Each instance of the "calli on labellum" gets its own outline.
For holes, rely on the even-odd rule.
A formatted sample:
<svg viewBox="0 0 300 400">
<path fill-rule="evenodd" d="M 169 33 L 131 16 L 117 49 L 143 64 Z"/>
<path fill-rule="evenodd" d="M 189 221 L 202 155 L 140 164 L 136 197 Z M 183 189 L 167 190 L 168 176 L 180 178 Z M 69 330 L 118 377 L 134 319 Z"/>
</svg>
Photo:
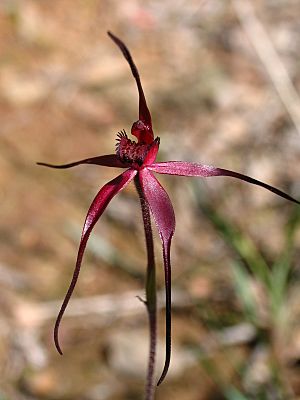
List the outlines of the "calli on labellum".
<svg viewBox="0 0 300 400">
<path fill-rule="evenodd" d="M 236 178 L 255 185 L 260 186 L 292 202 L 300 204 L 300 202 L 282 191 L 265 183 L 248 176 L 229 170 L 208 165 L 181 161 L 175 161 L 155 162 L 159 148 L 160 138 L 154 138 L 151 117 L 145 98 L 138 71 L 129 51 L 124 43 L 112 33 L 108 32 L 109 36 L 120 49 L 128 63 L 137 85 L 139 96 L 139 119 L 132 125 L 131 134 L 136 137 L 137 141 L 130 140 L 124 130 L 117 134 L 116 153 L 112 154 L 93 157 L 62 165 L 56 165 L 44 163 L 37 164 L 53 168 L 69 168 L 84 164 L 93 164 L 124 169 L 122 173 L 102 187 L 93 201 L 88 211 L 84 225 L 80 242 L 76 264 L 72 279 L 57 318 L 54 330 L 54 338 L 56 347 L 59 353 L 62 354 L 58 336 L 60 323 L 77 281 L 84 253 L 90 233 L 113 197 L 132 181 L 135 183 L 141 202 L 146 239 L 148 259 L 148 278 L 151 277 L 151 272 L 154 268 L 153 241 L 150 218 L 151 213 L 158 230 L 162 244 L 165 279 L 166 303 L 166 350 L 164 367 L 158 383 L 159 384 L 164 380 L 169 367 L 171 355 L 171 265 L 170 256 L 171 242 L 175 229 L 175 216 L 172 204 L 167 193 L 154 175 L 154 173 L 194 177 L 209 177 L 224 176 Z M 156 313 L 155 284 L 152 276 L 146 289 L 146 304 L 150 318 L 150 359 L 148 367 L 148 394 L 145 398 L 151 398 L 155 353 L 156 323 Z"/>
</svg>

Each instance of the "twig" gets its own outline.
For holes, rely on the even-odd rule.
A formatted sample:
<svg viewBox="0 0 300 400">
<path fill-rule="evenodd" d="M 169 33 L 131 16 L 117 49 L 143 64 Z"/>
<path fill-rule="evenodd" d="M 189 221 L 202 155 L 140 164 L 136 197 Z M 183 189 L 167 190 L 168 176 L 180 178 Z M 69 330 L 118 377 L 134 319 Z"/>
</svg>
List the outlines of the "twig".
<svg viewBox="0 0 300 400">
<path fill-rule="evenodd" d="M 249 323 L 245 322 L 246 323 L 241 323 L 222 329 L 218 331 L 211 331 L 207 338 L 200 344 L 201 352 L 201 358 L 211 357 L 217 352 L 228 347 L 239 346 L 246 344 L 254 340 L 257 335 L 257 331 L 256 327 Z"/>
<path fill-rule="evenodd" d="M 29 280 L 24 273 L 21 272 L 13 269 L 11 266 L 0 263 L 0 284 L 2 284 L 16 290 L 27 288 L 28 288 L 29 284 Z"/>
<path fill-rule="evenodd" d="M 136 297 L 144 298 L 144 292 L 140 291 L 129 291 L 121 294 L 111 294 L 77 298 L 73 298 L 68 309 L 66 310 L 65 317 L 76 317 L 96 315 L 99 316 L 99 322 L 104 323 L 110 322 L 117 319 L 135 315 L 144 314 L 144 309 L 143 305 Z M 25 327 L 32 326 L 39 327 L 56 318 L 61 302 L 59 301 L 52 301 L 35 304 L 27 302 L 22 300 L 15 305 L 14 314 L 16 319 L 21 326 Z M 184 291 L 173 289 L 173 307 L 189 307 L 195 304 L 197 300 L 194 300 Z M 157 309 L 163 309 L 165 305 L 164 302 L 164 291 L 157 292 L 158 302 Z M 93 317 L 93 323 L 96 321 Z"/>
<path fill-rule="evenodd" d="M 139 268 L 137 265 L 136 261 L 129 256 L 125 257 L 118 248 L 101 236 L 94 232 L 89 241 L 88 250 L 95 256 L 104 262 L 115 267 L 120 269 L 128 274 L 132 277 L 136 278 L 141 279 L 143 276 L 142 272 L 139 272 Z M 82 227 L 74 223 L 70 223 L 65 227 L 65 231 L 68 236 L 77 243 L 79 238 L 80 238 Z"/>
<path fill-rule="evenodd" d="M 267 72 L 268 73 L 273 84 L 277 91 L 279 96 L 298 132 L 300 135 L 300 97 L 294 86 L 286 68 L 282 62 L 267 33 L 264 27 L 255 14 L 251 1 L 247 0 L 232 0 L 233 6 L 242 26 L 258 55 Z"/>
</svg>

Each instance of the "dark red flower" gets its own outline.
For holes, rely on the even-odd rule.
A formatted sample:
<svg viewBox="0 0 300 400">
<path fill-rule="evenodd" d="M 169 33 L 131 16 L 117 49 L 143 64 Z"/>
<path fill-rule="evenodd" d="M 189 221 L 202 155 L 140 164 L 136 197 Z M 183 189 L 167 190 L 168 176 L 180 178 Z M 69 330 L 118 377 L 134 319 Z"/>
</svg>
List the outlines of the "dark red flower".
<svg viewBox="0 0 300 400">
<path fill-rule="evenodd" d="M 96 164 L 102 166 L 121 168 L 126 170 L 102 187 L 89 208 L 82 232 L 76 264 L 72 280 L 62 305 L 56 321 L 54 332 L 55 345 L 60 354 L 62 353 L 58 337 L 60 323 L 77 281 L 83 256 L 89 236 L 94 226 L 114 196 L 134 179 L 140 192 L 140 196 L 145 200 L 150 209 L 160 235 L 163 251 L 163 258 L 165 273 L 166 303 L 166 355 L 164 368 L 158 384 L 162 382 L 166 375 L 170 364 L 171 346 L 171 271 L 170 254 L 171 242 L 175 229 L 175 214 L 169 196 L 156 178 L 153 173 L 186 176 L 202 177 L 223 176 L 233 177 L 264 188 L 294 203 L 300 204 L 300 202 L 278 189 L 248 176 L 230 170 L 202 164 L 179 161 L 155 162 L 159 146 L 159 138 L 154 139 L 151 117 L 144 94 L 138 71 L 127 48 L 123 42 L 109 31 L 108 36 L 117 44 L 130 66 L 131 70 L 136 82 L 139 94 L 139 119 L 132 125 L 131 134 L 137 138 L 137 142 L 130 140 L 125 131 L 118 133 L 117 138 L 116 153 L 86 159 L 62 165 L 55 165 L 44 163 L 37 164 L 54 168 L 68 168 L 83 164 Z M 146 240 L 148 248 L 150 242 Z M 145 225 L 146 234 L 148 229 Z"/>
</svg>

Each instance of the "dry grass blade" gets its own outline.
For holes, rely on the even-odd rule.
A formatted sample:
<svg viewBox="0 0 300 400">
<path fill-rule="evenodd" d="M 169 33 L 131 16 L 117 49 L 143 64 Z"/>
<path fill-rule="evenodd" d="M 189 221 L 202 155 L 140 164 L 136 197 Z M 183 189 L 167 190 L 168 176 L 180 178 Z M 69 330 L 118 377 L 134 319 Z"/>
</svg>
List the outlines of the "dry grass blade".
<svg viewBox="0 0 300 400">
<path fill-rule="evenodd" d="M 258 55 L 267 72 L 268 73 L 273 84 L 277 91 L 280 98 L 286 109 L 298 132 L 300 135 L 300 97 L 294 86 L 287 70 L 277 52 L 263 25 L 259 20 L 255 14 L 253 6 L 251 2 L 247 0 L 232 0 L 233 6 L 242 26 Z"/>
</svg>

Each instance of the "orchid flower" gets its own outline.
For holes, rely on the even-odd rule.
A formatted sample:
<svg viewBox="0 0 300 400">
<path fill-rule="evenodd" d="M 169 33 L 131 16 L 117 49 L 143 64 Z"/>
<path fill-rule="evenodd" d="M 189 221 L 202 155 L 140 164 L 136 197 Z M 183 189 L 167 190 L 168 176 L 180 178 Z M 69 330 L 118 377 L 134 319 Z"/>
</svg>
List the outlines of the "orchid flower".
<svg viewBox="0 0 300 400">
<path fill-rule="evenodd" d="M 44 163 L 37 164 L 53 168 L 69 168 L 84 164 L 90 164 L 125 169 L 122 173 L 102 187 L 91 204 L 86 217 L 80 242 L 76 264 L 72 279 L 56 321 L 54 331 L 54 338 L 56 347 L 59 353 L 62 354 L 58 336 L 61 321 L 76 284 L 79 274 L 86 245 L 93 228 L 114 196 L 127 186 L 133 180 L 135 184 L 141 203 L 145 234 L 148 259 L 148 278 L 146 286 L 146 299 L 145 303 L 148 309 L 150 325 L 150 354 L 148 368 L 148 399 L 153 385 L 153 375 L 155 358 L 156 324 L 155 271 L 153 244 L 150 216 L 152 214 L 161 239 L 165 277 L 166 306 L 165 310 L 166 336 L 166 350 L 164 367 L 158 385 L 163 381 L 169 368 L 171 353 L 171 266 L 170 257 L 171 243 L 175 228 L 175 216 L 172 204 L 168 195 L 153 173 L 183 176 L 208 178 L 207 177 L 225 176 L 239 179 L 264 188 L 292 202 L 300 204 L 296 199 L 276 188 L 253 178 L 234 171 L 203 164 L 180 161 L 155 162 L 160 142 L 158 137 L 154 138 L 151 116 L 147 105 L 138 70 L 127 47 L 120 39 L 108 31 L 109 36 L 120 49 L 128 63 L 137 85 L 139 96 L 139 119 L 132 124 L 131 133 L 138 141 L 131 140 L 124 130 L 117 134 L 116 153 L 112 154 L 93 157 L 62 165 L 56 165 Z"/>
</svg>

